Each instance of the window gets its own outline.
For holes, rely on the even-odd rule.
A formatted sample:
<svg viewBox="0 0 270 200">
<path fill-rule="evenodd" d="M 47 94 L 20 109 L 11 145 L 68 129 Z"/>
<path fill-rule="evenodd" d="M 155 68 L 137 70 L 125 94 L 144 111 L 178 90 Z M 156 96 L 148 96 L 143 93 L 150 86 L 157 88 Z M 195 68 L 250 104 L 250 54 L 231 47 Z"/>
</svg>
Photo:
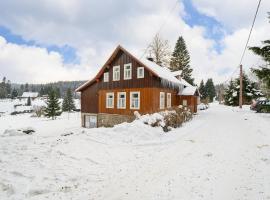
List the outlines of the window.
<svg viewBox="0 0 270 200">
<path fill-rule="evenodd" d="M 160 109 L 164 109 L 165 107 L 165 93 L 164 92 L 160 92 Z"/>
<path fill-rule="evenodd" d="M 187 100 L 183 100 L 182 102 L 183 106 L 187 106 Z"/>
<path fill-rule="evenodd" d="M 114 108 L 114 93 L 107 93 L 106 96 L 106 108 Z"/>
<path fill-rule="evenodd" d="M 140 109 L 140 92 L 130 92 L 130 109 Z"/>
<path fill-rule="evenodd" d="M 97 126 L 97 116 L 95 115 L 85 115 L 85 119 L 84 126 L 87 128 L 96 128 Z"/>
<path fill-rule="evenodd" d="M 114 66 L 113 69 L 113 81 L 119 81 L 120 79 L 120 66 Z"/>
<path fill-rule="evenodd" d="M 167 108 L 170 108 L 171 106 L 171 93 L 167 93 Z"/>
<path fill-rule="evenodd" d="M 103 76 L 104 76 L 104 82 L 109 82 L 109 72 L 105 72 Z"/>
<path fill-rule="evenodd" d="M 137 78 L 144 78 L 144 67 L 138 67 L 137 70 Z"/>
<path fill-rule="evenodd" d="M 121 109 L 125 109 L 126 107 L 126 92 L 118 92 L 118 101 L 117 108 Z"/>
<path fill-rule="evenodd" d="M 127 80 L 132 78 L 132 65 L 130 62 L 129 64 L 125 64 L 124 67 L 124 80 Z"/>
</svg>

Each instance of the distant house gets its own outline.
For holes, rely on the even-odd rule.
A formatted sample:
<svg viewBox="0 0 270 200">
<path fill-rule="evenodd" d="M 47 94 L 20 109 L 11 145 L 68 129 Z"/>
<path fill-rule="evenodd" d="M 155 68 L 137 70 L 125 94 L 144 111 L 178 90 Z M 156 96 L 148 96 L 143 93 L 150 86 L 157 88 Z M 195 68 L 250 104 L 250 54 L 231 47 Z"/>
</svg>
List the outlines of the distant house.
<svg viewBox="0 0 270 200">
<path fill-rule="evenodd" d="M 167 67 L 162 67 L 147 59 L 139 59 L 119 45 L 94 78 L 81 85 L 76 91 L 81 93 L 81 105 L 82 127 L 89 127 L 111 126 L 126 121 L 130 121 L 134 120 L 134 111 L 137 111 L 141 114 L 152 113 L 162 111 L 178 105 L 184 105 L 190 108 L 192 112 L 197 112 L 197 99 L 199 95 L 197 88 L 191 85 L 184 80 L 180 78 L 179 73 L 172 73 Z"/>
<path fill-rule="evenodd" d="M 29 97 L 33 100 L 38 97 L 38 92 L 23 92 L 22 96 L 20 97 L 23 98 L 29 98 Z"/>
</svg>

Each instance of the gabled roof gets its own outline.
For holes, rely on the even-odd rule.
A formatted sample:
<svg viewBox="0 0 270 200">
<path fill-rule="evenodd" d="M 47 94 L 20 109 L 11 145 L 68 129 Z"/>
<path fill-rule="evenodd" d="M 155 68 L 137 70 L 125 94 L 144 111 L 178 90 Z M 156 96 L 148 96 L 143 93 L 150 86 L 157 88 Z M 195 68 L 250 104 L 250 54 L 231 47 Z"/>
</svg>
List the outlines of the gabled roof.
<svg viewBox="0 0 270 200">
<path fill-rule="evenodd" d="M 179 93 L 179 95 L 187 96 L 191 95 L 195 95 L 195 94 L 197 90 L 197 88 L 193 86 L 189 86 L 189 87 L 184 88 L 182 92 Z"/>
<path fill-rule="evenodd" d="M 109 63 L 111 63 L 114 58 L 116 57 L 117 53 L 121 50 L 128 55 L 137 62 L 144 67 L 151 73 L 155 76 L 160 78 L 165 81 L 169 82 L 175 85 L 181 86 L 185 86 L 187 87 L 192 85 L 188 84 L 185 80 L 178 80 L 167 67 L 162 67 L 153 62 L 143 58 L 144 59 L 139 59 L 125 49 L 121 46 L 119 44 L 110 57 L 102 67 L 101 69 L 94 78 L 88 81 L 75 90 L 78 92 L 81 91 L 92 84 L 100 78 L 104 72 L 104 71 L 107 67 Z"/>
</svg>

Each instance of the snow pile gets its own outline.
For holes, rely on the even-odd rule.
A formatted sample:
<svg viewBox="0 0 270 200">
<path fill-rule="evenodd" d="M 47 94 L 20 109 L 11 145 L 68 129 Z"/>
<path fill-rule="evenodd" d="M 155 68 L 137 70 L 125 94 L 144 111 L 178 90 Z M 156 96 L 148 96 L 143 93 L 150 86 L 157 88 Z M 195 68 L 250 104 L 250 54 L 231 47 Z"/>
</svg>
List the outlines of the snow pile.
<svg viewBox="0 0 270 200">
<path fill-rule="evenodd" d="M 31 127 L 25 127 L 27 128 L 15 129 L 6 129 L 1 136 L 4 137 L 13 136 L 17 136 L 30 135 L 34 133 L 35 131 L 36 130 Z"/>
<path fill-rule="evenodd" d="M 152 114 L 148 114 L 141 116 L 139 120 L 140 120 L 145 124 L 152 125 L 150 126 L 156 127 L 154 126 L 159 126 L 163 127 L 165 125 L 164 120 L 164 116 L 159 113 L 156 113 Z"/>
</svg>

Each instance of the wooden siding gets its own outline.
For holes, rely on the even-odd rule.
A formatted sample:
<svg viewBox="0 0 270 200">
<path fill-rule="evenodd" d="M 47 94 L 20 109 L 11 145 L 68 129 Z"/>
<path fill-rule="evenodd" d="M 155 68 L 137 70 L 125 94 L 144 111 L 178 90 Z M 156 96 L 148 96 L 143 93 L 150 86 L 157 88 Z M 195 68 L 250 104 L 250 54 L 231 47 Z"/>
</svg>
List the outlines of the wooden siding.
<svg viewBox="0 0 270 200">
<path fill-rule="evenodd" d="M 115 90 L 113 89 L 121 90 L 131 88 L 163 88 L 163 87 L 159 78 L 153 75 L 145 68 L 144 71 L 144 78 L 137 78 L 137 68 L 142 66 L 136 61 L 122 51 L 119 51 L 116 56 L 108 66 L 105 72 L 109 72 L 109 82 L 104 82 L 102 74 L 101 78 L 83 90 L 81 92 L 81 111 L 85 113 L 99 113 L 99 101 L 98 92 L 101 90 Z M 128 80 L 124 80 L 124 64 L 129 64 L 127 63 L 132 63 L 132 79 Z M 120 81 L 112 81 L 113 75 L 113 66 L 117 66 L 120 65 Z M 158 107 L 154 107 L 159 109 L 159 103 L 157 106 L 153 101 L 153 105 Z M 151 99 L 145 99 L 148 101 Z M 168 89 L 172 91 L 174 90 Z M 163 89 L 166 90 L 166 88 Z M 119 113 L 114 113 L 117 114 Z"/>
<path fill-rule="evenodd" d="M 109 82 L 104 82 L 103 78 L 104 78 L 103 74 L 97 84 L 99 85 L 99 89 L 111 89 L 118 88 L 116 89 L 125 88 L 132 88 L 153 87 L 162 87 L 160 80 L 158 77 L 154 76 L 145 68 L 144 69 L 144 78 L 137 78 L 137 68 L 142 66 L 128 55 L 124 53 L 121 51 L 119 51 L 114 60 L 109 64 L 107 70 L 106 68 L 105 72 L 109 72 Z M 124 65 L 129 63 L 133 64 L 132 65 L 132 79 L 128 80 L 124 80 Z M 113 66 L 120 66 L 120 80 L 118 81 L 113 81 Z"/>
<path fill-rule="evenodd" d="M 187 104 L 190 109 L 193 113 L 196 113 L 197 111 L 198 98 L 197 96 L 193 96 L 189 95 L 191 96 L 179 96 L 180 98 L 179 97 L 180 101 L 179 104 L 181 105 L 183 104 L 183 100 L 187 100 Z"/>
<path fill-rule="evenodd" d="M 84 113 L 98 113 L 98 89 L 97 84 L 95 84 L 89 87 L 81 93 L 81 112 Z"/>
<path fill-rule="evenodd" d="M 172 106 L 174 106 L 178 105 L 177 97 L 178 99 L 179 97 L 175 91 L 170 89 L 152 88 L 128 88 L 126 89 L 120 89 L 104 90 L 100 90 L 99 93 L 99 113 L 119 114 L 124 115 L 133 115 L 135 110 L 137 109 L 130 109 L 130 92 L 140 92 L 140 109 L 136 110 L 141 114 L 152 113 L 160 111 L 160 92 L 165 92 L 165 109 L 167 109 L 167 93 L 171 93 L 171 102 Z M 117 93 L 119 92 L 126 92 L 126 109 L 118 109 L 117 106 Z M 108 92 L 113 92 L 114 94 L 114 108 L 106 108 L 106 93 L 110 93 Z"/>
</svg>

